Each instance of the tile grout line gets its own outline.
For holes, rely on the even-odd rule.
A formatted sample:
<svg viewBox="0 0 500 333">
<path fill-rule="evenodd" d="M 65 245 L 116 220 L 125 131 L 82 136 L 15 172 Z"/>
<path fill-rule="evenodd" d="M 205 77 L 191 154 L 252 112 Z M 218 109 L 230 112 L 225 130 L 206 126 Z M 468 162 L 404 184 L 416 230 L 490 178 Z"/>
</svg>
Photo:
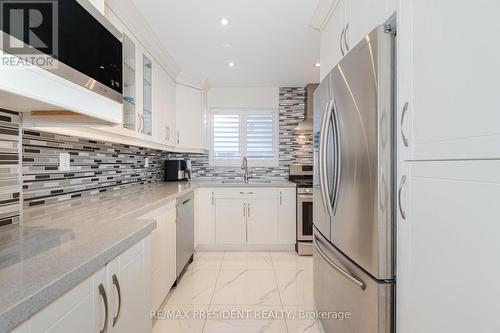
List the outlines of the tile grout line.
<svg viewBox="0 0 500 333">
<path fill-rule="evenodd" d="M 281 309 L 283 312 L 284 313 L 285 311 L 281 294 L 277 277 L 276 268 L 274 264 L 274 260 L 272 254 L 273 253 L 269 253 L 271 260 L 273 268 L 273 272 L 275 279 L 276 284 L 278 293 L 280 299 Z M 287 333 L 289 333 L 288 323 L 287 322 L 286 317 L 284 320 L 285 326 Z"/>
<path fill-rule="evenodd" d="M 218 271 L 217 278 L 216 278 L 214 287 L 207 311 L 210 311 L 211 307 L 212 308 L 214 296 L 215 296 L 216 289 L 220 275 L 222 268 L 223 263 L 226 255 L 226 251 L 224 251 L 223 254 Z M 202 333 L 205 331 L 206 326 L 207 322 L 207 318 L 205 318 L 201 332 Z"/>
</svg>

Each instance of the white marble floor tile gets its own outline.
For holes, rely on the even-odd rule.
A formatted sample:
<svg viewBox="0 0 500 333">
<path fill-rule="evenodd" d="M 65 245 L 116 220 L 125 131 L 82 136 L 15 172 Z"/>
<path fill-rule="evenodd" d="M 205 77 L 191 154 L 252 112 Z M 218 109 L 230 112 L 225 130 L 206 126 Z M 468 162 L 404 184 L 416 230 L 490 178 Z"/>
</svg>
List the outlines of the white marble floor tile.
<svg viewBox="0 0 500 333">
<path fill-rule="evenodd" d="M 210 314 L 219 316 L 217 318 L 207 319 L 205 324 L 204 333 L 287 333 L 287 330 L 284 313 L 281 306 L 212 306 L 210 308 Z"/>
<path fill-rule="evenodd" d="M 196 252 L 194 256 L 193 262 L 188 266 L 188 270 L 219 270 L 223 261 L 224 257 L 224 252 Z"/>
<path fill-rule="evenodd" d="M 164 308 L 157 312 L 157 319 L 153 327 L 153 333 L 202 333 L 205 322 L 205 318 L 201 314 L 208 311 L 209 305 L 166 305 Z"/>
<path fill-rule="evenodd" d="M 276 276 L 279 290 L 283 306 L 284 305 L 314 305 L 313 292 L 313 274 L 312 270 L 300 269 L 302 270 L 276 270 Z"/>
<path fill-rule="evenodd" d="M 222 270 L 240 270 L 244 269 L 273 270 L 273 266 L 271 257 L 270 253 L 266 252 L 226 252 L 224 259 L 222 263 Z"/>
<path fill-rule="evenodd" d="M 286 320 L 287 325 L 289 333 L 325 333 L 325 332 L 321 323 L 317 316 L 314 316 L 315 310 L 314 306 L 295 306 L 291 307 L 287 306 L 283 306 L 284 311 L 287 313 Z"/>
<path fill-rule="evenodd" d="M 218 277 L 219 271 L 217 270 L 187 270 L 182 277 L 180 282 L 174 290 L 166 303 L 172 305 L 184 304 L 189 305 L 206 304 L 210 304 Z"/>
<path fill-rule="evenodd" d="M 221 251 L 198 251 L 194 253 L 194 259 L 202 259 L 206 258 L 219 259 L 223 259 L 225 254 L 225 252 Z"/>
<path fill-rule="evenodd" d="M 245 270 L 221 270 L 217 283 L 213 299 L 212 304 L 225 305 L 231 304 L 234 305 L 281 305 L 278 289 L 274 273 L 272 270 Z"/>
<path fill-rule="evenodd" d="M 301 270 L 299 269 L 308 270 L 312 270 L 313 265 L 313 261 L 311 256 L 300 256 L 293 252 L 272 252 L 271 255 L 274 267 L 277 270 Z"/>
</svg>

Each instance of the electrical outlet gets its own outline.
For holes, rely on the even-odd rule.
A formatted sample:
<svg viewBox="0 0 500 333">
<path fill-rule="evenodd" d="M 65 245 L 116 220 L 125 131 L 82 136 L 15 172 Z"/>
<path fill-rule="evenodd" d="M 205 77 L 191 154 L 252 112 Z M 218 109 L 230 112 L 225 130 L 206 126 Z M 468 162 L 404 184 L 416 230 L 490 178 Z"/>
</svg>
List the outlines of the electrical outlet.
<svg viewBox="0 0 500 333">
<path fill-rule="evenodd" d="M 145 166 L 147 169 L 150 165 L 150 162 L 149 157 L 146 157 L 145 160 Z"/>
<path fill-rule="evenodd" d="M 59 158 L 59 171 L 70 171 L 70 154 L 61 152 Z"/>
</svg>

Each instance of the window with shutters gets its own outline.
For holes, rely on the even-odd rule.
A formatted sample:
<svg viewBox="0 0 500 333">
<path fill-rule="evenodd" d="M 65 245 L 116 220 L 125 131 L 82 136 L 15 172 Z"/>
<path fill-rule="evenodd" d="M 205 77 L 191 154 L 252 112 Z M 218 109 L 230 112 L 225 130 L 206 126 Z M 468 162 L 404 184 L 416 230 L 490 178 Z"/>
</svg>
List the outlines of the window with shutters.
<svg viewBox="0 0 500 333">
<path fill-rule="evenodd" d="M 242 158 L 246 156 L 248 159 L 250 167 L 266 166 L 271 167 L 278 166 L 278 142 L 279 136 L 278 113 L 275 111 L 252 111 L 248 110 L 240 111 L 233 111 L 225 110 L 217 111 L 213 110 L 211 113 L 211 138 L 210 165 L 215 166 L 231 166 L 240 167 Z"/>
</svg>

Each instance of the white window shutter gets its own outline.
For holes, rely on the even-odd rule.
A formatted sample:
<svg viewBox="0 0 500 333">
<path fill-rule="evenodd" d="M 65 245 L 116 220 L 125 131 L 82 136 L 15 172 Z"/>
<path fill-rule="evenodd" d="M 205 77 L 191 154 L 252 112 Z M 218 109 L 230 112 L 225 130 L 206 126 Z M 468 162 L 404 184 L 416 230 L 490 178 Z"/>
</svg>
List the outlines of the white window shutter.
<svg viewBox="0 0 500 333">
<path fill-rule="evenodd" d="M 238 111 L 237 110 L 212 111 L 211 124 L 212 142 L 210 154 L 210 165 L 217 166 L 222 166 L 239 167 L 242 157 L 247 156 L 251 167 L 274 167 L 279 165 L 278 149 L 279 129 L 277 112 L 269 111 L 252 111 L 250 110 Z"/>
<path fill-rule="evenodd" d="M 274 130 L 273 115 L 269 113 L 264 113 L 262 114 L 248 115 L 246 118 L 246 149 L 248 160 L 273 160 L 275 156 Z"/>
<path fill-rule="evenodd" d="M 240 134 L 241 136 L 240 125 L 240 116 L 237 114 L 219 114 L 215 113 L 213 117 L 213 158 L 217 160 L 233 160 L 242 158 L 241 153 Z"/>
</svg>

